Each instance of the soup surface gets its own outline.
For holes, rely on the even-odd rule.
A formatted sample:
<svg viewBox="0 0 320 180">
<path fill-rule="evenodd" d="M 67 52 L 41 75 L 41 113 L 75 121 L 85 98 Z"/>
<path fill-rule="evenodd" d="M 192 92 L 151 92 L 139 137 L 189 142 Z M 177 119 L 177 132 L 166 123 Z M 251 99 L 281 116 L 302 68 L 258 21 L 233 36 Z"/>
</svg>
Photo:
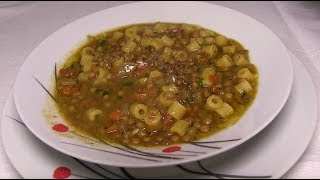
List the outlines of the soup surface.
<svg viewBox="0 0 320 180">
<path fill-rule="evenodd" d="M 147 24 L 137 24 L 123 27 L 88 37 L 85 44 L 72 53 L 57 73 L 55 98 L 60 112 L 66 121 L 78 131 L 103 141 L 126 145 L 145 146 L 149 147 L 195 141 L 224 129 L 238 121 L 253 101 L 257 92 L 258 82 L 258 73 L 256 67 L 249 61 L 249 52 L 239 43 L 213 31 L 195 25 L 167 23 L 149 23 Z"/>
</svg>

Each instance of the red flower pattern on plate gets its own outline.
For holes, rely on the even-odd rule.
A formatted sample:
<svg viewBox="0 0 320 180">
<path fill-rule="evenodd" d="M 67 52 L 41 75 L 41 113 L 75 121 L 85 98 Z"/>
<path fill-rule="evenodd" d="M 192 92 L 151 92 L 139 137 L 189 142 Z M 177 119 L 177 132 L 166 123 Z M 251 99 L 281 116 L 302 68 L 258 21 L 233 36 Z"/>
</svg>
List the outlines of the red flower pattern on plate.
<svg viewBox="0 0 320 180">
<path fill-rule="evenodd" d="M 162 152 L 169 153 L 175 152 L 176 151 L 180 151 L 181 149 L 181 147 L 179 146 L 171 146 L 173 147 L 169 147 L 163 150 Z"/>
<path fill-rule="evenodd" d="M 59 167 L 54 171 L 53 178 L 58 179 L 64 179 L 70 177 L 71 173 L 71 170 L 69 168 L 65 167 Z"/>
<path fill-rule="evenodd" d="M 68 127 L 62 124 L 57 124 L 53 126 L 52 129 L 58 132 L 66 132 L 70 129 Z"/>
</svg>

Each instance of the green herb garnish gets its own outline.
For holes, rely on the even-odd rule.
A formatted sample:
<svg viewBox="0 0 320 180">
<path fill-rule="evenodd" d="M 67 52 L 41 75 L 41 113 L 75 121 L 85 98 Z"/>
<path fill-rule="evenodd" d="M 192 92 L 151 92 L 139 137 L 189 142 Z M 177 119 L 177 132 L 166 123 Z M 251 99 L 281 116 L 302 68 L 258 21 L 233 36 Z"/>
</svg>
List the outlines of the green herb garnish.
<svg viewBox="0 0 320 180">
<path fill-rule="evenodd" d="M 133 81 L 129 80 L 123 82 L 123 86 L 124 86 L 128 87 L 133 85 L 135 83 Z"/>
<path fill-rule="evenodd" d="M 99 46 L 103 46 L 107 44 L 107 40 L 103 39 L 103 41 L 102 39 L 100 43 Z"/>
<path fill-rule="evenodd" d="M 189 98 L 188 96 L 185 100 L 187 103 L 192 104 L 193 102 L 193 97 L 191 95 Z"/>
<path fill-rule="evenodd" d="M 102 96 L 109 95 L 110 93 L 110 91 L 105 89 L 97 89 L 96 92 L 97 93 Z"/>
<path fill-rule="evenodd" d="M 203 82 L 204 79 L 203 78 L 199 78 L 199 85 L 202 87 L 204 87 Z"/>
<path fill-rule="evenodd" d="M 208 59 L 207 60 L 207 64 L 211 64 L 210 65 L 212 64 L 212 60 L 210 58 Z"/>
<path fill-rule="evenodd" d="M 241 98 L 245 98 L 247 96 L 247 92 L 246 91 L 242 91 L 241 96 Z"/>
</svg>

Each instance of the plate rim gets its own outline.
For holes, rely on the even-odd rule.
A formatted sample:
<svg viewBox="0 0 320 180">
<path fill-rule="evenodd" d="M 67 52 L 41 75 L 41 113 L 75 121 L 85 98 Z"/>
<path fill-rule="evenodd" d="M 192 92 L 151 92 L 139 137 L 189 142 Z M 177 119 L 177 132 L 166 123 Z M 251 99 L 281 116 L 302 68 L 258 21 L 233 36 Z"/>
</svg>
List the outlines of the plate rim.
<svg viewBox="0 0 320 180">
<path fill-rule="evenodd" d="M 314 79 L 312 78 L 310 73 L 308 69 L 304 63 L 293 53 L 293 51 L 288 48 L 287 47 L 288 53 L 290 53 L 301 65 L 302 63 L 303 67 L 307 73 L 308 74 L 307 78 L 312 82 L 312 88 L 314 92 L 317 99 L 315 102 L 315 112 L 314 117 L 315 115 L 314 127 L 311 133 L 312 134 L 306 143 L 306 145 L 304 149 L 296 159 L 292 160 L 292 164 L 291 167 L 285 168 L 283 168 L 282 173 L 282 175 L 277 176 L 280 178 L 286 174 L 291 168 L 295 166 L 305 153 L 314 138 L 318 123 L 320 123 L 319 120 L 318 116 L 320 111 L 319 108 L 320 103 L 318 100 L 320 96 L 320 93 L 318 92 L 314 82 Z"/>
</svg>

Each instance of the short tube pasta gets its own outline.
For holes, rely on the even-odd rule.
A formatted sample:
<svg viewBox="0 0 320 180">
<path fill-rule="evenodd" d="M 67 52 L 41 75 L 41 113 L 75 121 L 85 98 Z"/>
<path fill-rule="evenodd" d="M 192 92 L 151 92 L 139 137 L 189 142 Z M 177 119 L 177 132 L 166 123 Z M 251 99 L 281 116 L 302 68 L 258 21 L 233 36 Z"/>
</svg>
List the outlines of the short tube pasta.
<svg viewBox="0 0 320 180">
<path fill-rule="evenodd" d="M 162 23 L 158 23 L 154 26 L 154 30 L 161 33 L 165 31 L 168 27 L 166 24 Z"/>
<path fill-rule="evenodd" d="M 154 35 L 154 31 L 151 29 L 145 29 L 143 32 L 143 36 L 145 36 L 149 37 Z"/>
<path fill-rule="evenodd" d="M 86 113 L 87 116 L 90 121 L 93 121 L 97 119 L 95 118 L 99 115 L 101 115 L 104 113 L 99 109 L 95 108 L 91 108 L 87 110 Z"/>
<path fill-rule="evenodd" d="M 193 38 L 189 41 L 191 42 L 187 45 L 187 49 L 192 52 L 192 51 L 196 51 L 200 49 L 201 48 L 196 40 L 196 39 Z"/>
<path fill-rule="evenodd" d="M 216 42 L 216 45 L 220 47 L 223 46 L 227 45 L 228 43 L 228 38 L 227 38 L 224 36 L 220 35 L 215 38 Z"/>
<path fill-rule="evenodd" d="M 166 62 L 170 61 L 171 57 L 172 49 L 171 49 L 167 47 L 165 47 L 165 48 L 162 54 L 161 53 L 161 58 Z"/>
<path fill-rule="evenodd" d="M 147 47 L 151 45 L 152 39 L 153 38 L 148 38 L 146 37 L 141 39 L 141 43 L 142 47 Z"/>
<path fill-rule="evenodd" d="M 205 105 L 206 108 L 211 111 L 215 111 L 216 109 L 221 108 L 223 104 L 223 100 L 221 99 L 222 98 L 216 95 L 212 95 L 208 97 Z"/>
<path fill-rule="evenodd" d="M 109 75 L 111 75 L 109 71 L 101 67 L 98 67 L 98 71 L 99 73 L 98 75 L 93 83 L 93 85 L 98 85 L 103 84 L 107 82 L 107 78 L 111 76 Z"/>
<path fill-rule="evenodd" d="M 238 83 L 235 87 L 236 91 L 240 93 L 241 95 L 243 92 L 250 93 L 252 90 L 253 92 L 253 89 L 249 82 L 247 81 L 248 80 L 242 79 L 239 84 Z"/>
<path fill-rule="evenodd" d="M 255 75 L 251 73 L 249 69 L 247 68 L 242 68 L 244 69 L 240 69 L 237 73 L 237 76 L 240 78 L 245 79 L 249 81 L 253 80 L 254 78 L 255 80 Z"/>
<path fill-rule="evenodd" d="M 129 109 L 130 114 L 134 117 L 141 120 L 145 118 L 147 115 L 148 111 L 148 107 L 146 105 L 142 104 L 135 103 L 131 105 Z"/>
<path fill-rule="evenodd" d="M 134 42 L 129 40 L 129 42 L 128 40 L 122 48 L 120 49 L 128 54 L 132 53 L 135 49 L 137 46 L 138 45 Z"/>
<path fill-rule="evenodd" d="M 178 87 L 173 84 L 169 84 L 171 85 L 162 86 L 162 90 L 165 92 L 167 92 L 178 93 L 179 91 Z"/>
<path fill-rule="evenodd" d="M 113 62 L 112 66 L 113 64 L 113 67 L 118 68 L 120 68 L 124 66 L 124 58 L 121 58 L 119 59 L 114 62 Z"/>
<path fill-rule="evenodd" d="M 149 79 L 153 79 L 159 77 L 161 77 L 163 75 L 160 71 L 154 70 L 156 71 L 151 71 L 149 75 Z"/>
<path fill-rule="evenodd" d="M 159 99 L 160 104 L 161 104 L 166 107 L 170 106 L 174 101 L 174 94 L 170 92 L 162 92 L 159 96 L 158 101 Z"/>
<path fill-rule="evenodd" d="M 82 56 L 80 62 L 80 64 L 84 66 L 84 65 L 89 64 L 91 63 L 94 58 L 94 56 L 89 54 L 85 54 L 83 55 Z"/>
<path fill-rule="evenodd" d="M 89 79 L 88 75 L 86 73 L 82 72 L 81 72 L 78 77 L 78 81 L 83 82 L 87 82 Z"/>
<path fill-rule="evenodd" d="M 207 67 L 203 69 L 201 76 L 202 80 L 202 84 L 205 86 L 212 86 L 212 82 L 210 80 L 211 76 L 214 76 L 215 75 L 215 71 L 214 69 L 210 67 Z"/>
<path fill-rule="evenodd" d="M 211 35 L 209 32 L 209 31 L 204 30 L 200 30 L 199 33 L 200 37 L 207 37 Z M 214 34 L 213 33 L 213 35 L 214 35 Z"/>
<path fill-rule="evenodd" d="M 216 33 L 213 31 L 208 29 L 204 29 L 206 30 L 202 30 L 206 33 L 207 36 L 216 36 Z M 202 36 L 201 30 L 200 32 L 200 36 Z"/>
<path fill-rule="evenodd" d="M 236 64 L 239 66 L 245 66 L 249 64 L 249 61 L 245 59 L 245 57 L 241 54 L 236 54 L 235 56 L 234 54 L 234 59 Z"/>
<path fill-rule="evenodd" d="M 195 30 L 196 30 L 196 27 L 195 26 L 191 26 L 186 24 L 183 24 L 181 25 L 184 30 L 185 33 L 188 34 L 189 34 Z"/>
<path fill-rule="evenodd" d="M 160 128 L 161 126 L 161 115 L 159 111 L 160 110 L 150 110 L 149 112 L 144 119 L 144 121 L 146 124 L 149 130 L 155 130 Z"/>
<path fill-rule="evenodd" d="M 132 26 L 128 28 L 125 30 L 125 36 L 128 38 L 135 38 L 133 37 L 137 36 L 138 30 L 138 26 Z"/>
<path fill-rule="evenodd" d="M 181 136 L 185 135 L 187 133 L 187 129 L 189 126 L 188 122 L 184 120 L 179 120 L 175 122 L 175 123 L 170 129 L 171 132 L 174 132 L 180 135 Z"/>
<path fill-rule="evenodd" d="M 161 39 L 166 46 L 172 46 L 174 44 L 174 40 L 165 35 L 164 36 L 163 35 Z"/>
<path fill-rule="evenodd" d="M 199 45 L 203 45 L 204 43 L 204 38 L 200 37 L 198 38 L 194 38 Z"/>
<path fill-rule="evenodd" d="M 233 64 L 229 55 L 226 54 L 224 55 L 219 59 L 215 62 L 216 66 L 223 68 L 228 68 L 232 66 Z"/>
<path fill-rule="evenodd" d="M 212 57 L 213 56 L 218 52 L 218 48 L 214 45 L 210 45 L 208 46 L 204 46 L 202 49 L 202 51 L 206 53 Z"/>
<path fill-rule="evenodd" d="M 153 38 L 150 43 L 151 46 L 155 48 L 155 50 L 159 51 L 159 50 L 163 48 L 164 45 L 163 41 L 159 38 Z"/>
<path fill-rule="evenodd" d="M 98 67 L 98 71 L 99 73 L 96 79 L 102 79 L 108 76 L 109 74 L 110 76 L 110 72 L 107 70 L 101 67 Z"/>
<path fill-rule="evenodd" d="M 83 71 L 86 72 L 88 72 L 89 71 L 91 67 L 91 63 L 94 58 L 94 56 L 89 54 L 86 54 L 82 55 L 80 62 L 80 63 L 83 67 Z"/>
<path fill-rule="evenodd" d="M 113 33 L 112 38 L 113 40 L 117 40 L 121 39 L 124 35 L 124 33 L 122 32 L 117 31 Z"/>
<path fill-rule="evenodd" d="M 184 115 L 186 112 L 186 108 L 181 104 L 177 101 L 174 101 L 170 106 L 168 110 L 168 114 L 175 118 L 176 119 L 181 119 Z"/>
<path fill-rule="evenodd" d="M 148 80 L 148 78 L 141 78 L 137 81 L 142 85 L 146 85 Z"/>
<path fill-rule="evenodd" d="M 88 46 L 84 48 L 83 49 L 81 52 L 82 55 L 88 55 L 86 54 L 90 55 L 94 55 L 95 51 L 95 49 L 89 46 Z"/>
<path fill-rule="evenodd" d="M 232 45 L 228 46 L 223 46 L 223 52 L 227 54 L 231 54 L 231 55 L 235 53 L 236 51 L 236 46 Z"/>
<path fill-rule="evenodd" d="M 225 118 L 233 114 L 234 113 L 234 109 L 228 104 L 229 103 L 223 102 L 221 107 L 214 110 L 222 117 Z"/>
</svg>

